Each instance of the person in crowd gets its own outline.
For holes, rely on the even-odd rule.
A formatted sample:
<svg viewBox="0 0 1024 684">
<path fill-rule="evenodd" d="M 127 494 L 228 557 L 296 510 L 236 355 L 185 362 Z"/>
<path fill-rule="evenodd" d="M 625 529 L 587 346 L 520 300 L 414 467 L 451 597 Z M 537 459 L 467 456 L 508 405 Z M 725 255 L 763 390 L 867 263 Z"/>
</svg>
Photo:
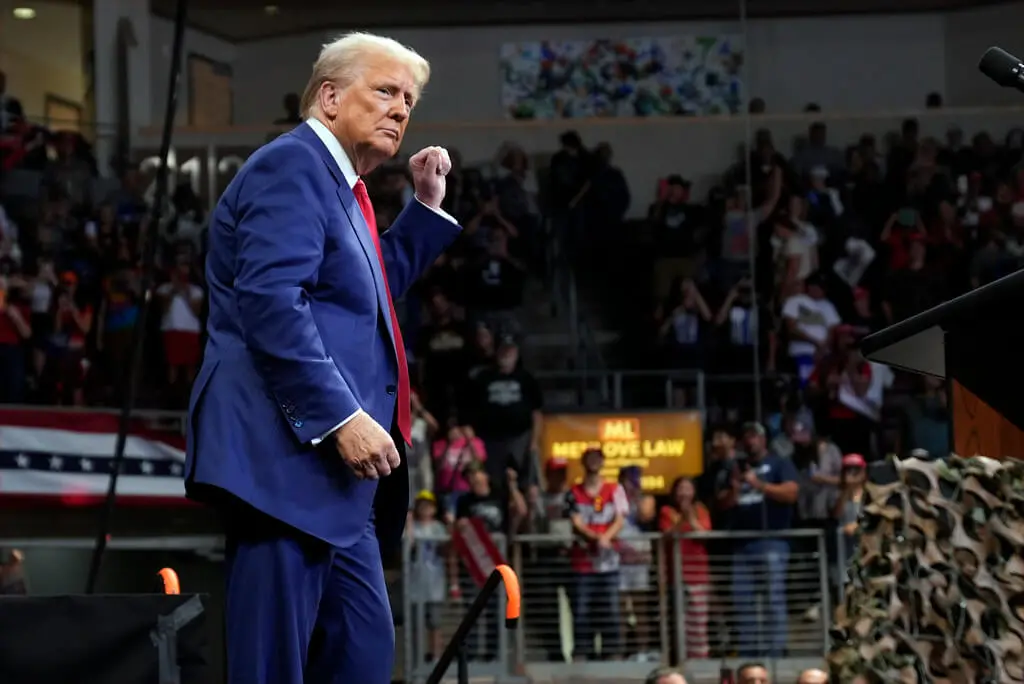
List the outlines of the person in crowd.
<svg viewBox="0 0 1024 684">
<path fill-rule="evenodd" d="M 162 317 L 161 325 L 167 369 L 167 386 L 176 393 L 178 406 L 182 405 L 195 377 L 202 355 L 200 340 L 202 325 L 201 317 L 205 299 L 205 290 L 193 281 L 191 260 L 185 255 L 180 255 L 169 281 L 157 288 L 156 293 L 161 305 Z"/>
<path fill-rule="evenodd" d="M 487 453 L 483 442 L 475 433 L 471 426 L 451 425 L 444 438 L 436 440 L 433 445 L 433 454 L 435 478 L 435 488 L 440 497 L 446 514 L 452 514 L 457 509 L 459 498 L 471 489 L 466 474 L 470 465 L 484 463 L 487 459 Z"/>
<path fill-rule="evenodd" d="M 737 684 L 772 684 L 772 680 L 767 666 L 762 663 L 745 663 L 738 668 L 736 675 L 736 680 Z"/>
<path fill-rule="evenodd" d="M 58 403 L 84 407 L 86 382 L 91 366 L 86 343 L 94 325 L 94 311 L 78 288 L 78 274 L 67 270 L 60 277 L 60 285 L 54 299 L 53 321 L 48 359 L 50 387 Z"/>
<path fill-rule="evenodd" d="M 655 262 L 655 289 L 664 290 L 678 277 L 691 278 L 697 275 L 708 250 L 711 236 L 708 213 L 705 207 L 691 201 L 692 183 L 676 173 L 660 182 L 655 203 L 648 209 L 648 220 L 655 233 L 655 241 L 659 255 Z"/>
<path fill-rule="evenodd" d="M 111 383 L 115 398 L 122 399 L 130 364 L 125 361 L 130 358 L 132 353 L 133 332 L 138 320 L 141 294 L 139 290 L 138 273 L 128 264 L 123 264 L 109 275 L 104 281 L 104 293 L 97 316 L 97 349 L 102 355 L 104 369 L 107 380 Z"/>
<path fill-rule="evenodd" d="M 644 684 L 687 684 L 687 680 L 681 671 L 671 668 L 663 667 L 659 667 L 647 675 Z"/>
<path fill-rule="evenodd" d="M 916 379 L 921 388 L 920 392 L 910 397 L 902 408 L 904 421 L 903 428 L 903 447 L 905 451 L 922 449 L 934 457 L 947 457 L 951 451 L 950 436 L 950 412 L 947 391 L 942 379 L 929 376 L 923 376 Z"/>
<path fill-rule="evenodd" d="M 36 383 L 42 378 L 47 356 L 48 346 L 53 325 L 52 311 L 55 293 L 59 285 L 53 260 L 48 258 L 40 258 L 37 263 L 36 274 L 28 283 L 31 312 L 30 322 L 33 335 L 32 344 L 32 376 Z"/>
<path fill-rule="evenodd" d="M 798 419 L 789 420 L 787 432 L 793 448 L 791 459 L 798 475 L 799 494 L 797 503 L 796 520 L 800 528 L 822 531 L 825 536 L 827 556 L 834 561 L 836 556 L 834 549 L 835 527 L 832 513 L 839 491 L 842 454 L 835 444 L 821 436 L 816 437 L 805 423 Z M 818 537 L 810 537 L 799 540 L 798 546 L 804 563 L 814 565 L 803 570 L 813 576 L 817 570 Z M 806 609 L 805 618 L 810 621 L 817 621 L 820 617 L 820 604 L 816 600 Z"/>
<path fill-rule="evenodd" d="M 425 404 L 434 416 L 444 421 L 455 414 L 457 382 L 453 379 L 465 377 L 468 369 L 468 343 L 465 324 L 457 317 L 458 311 L 443 290 L 437 290 L 431 294 L 428 304 L 429 320 L 417 334 L 417 367 L 421 385 L 425 395 Z"/>
<path fill-rule="evenodd" d="M 631 646 L 626 638 L 627 650 L 632 653 L 632 659 L 640 661 L 659 661 L 661 657 L 657 651 L 650 648 L 651 626 L 656 622 L 654 598 L 651 594 L 651 575 L 652 555 L 651 544 L 647 539 L 638 539 L 651 529 L 656 520 L 657 511 L 654 497 L 642 490 L 642 469 L 636 465 L 620 468 L 616 503 L 624 520 L 619 536 L 620 566 L 620 597 L 624 619 L 623 630 L 625 635 L 631 623 L 635 643 Z"/>
<path fill-rule="evenodd" d="M 472 340 L 468 353 L 468 371 L 466 375 L 466 380 L 471 381 L 478 376 L 480 372 L 489 368 L 494 365 L 496 352 L 496 337 L 494 332 L 486 323 L 478 322 L 474 327 Z M 462 386 L 457 391 L 464 392 L 466 388 Z"/>
<path fill-rule="evenodd" d="M 593 261 L 609 256 L 618 248 L 622 223 L 632 201 L 627 180 L 621 169 L 613 164 L 613 151 L 609 142 L 599 142 L 594 149 L 589 192 L 586 197 L 587 203 L 587 239 L 585 244 L 589 247 Z"/>
<path fill-rule="evenodd" d="M 821 669 L 815 668 L 811 668 L 801 672 L 797 680 L 797 684 L 830 684 L 830 678 L 827 672 Z"/>
<path fill-rule="evenodd" d="M 809 127 L 806 142 L 794 155 L 791 162 L 794 171 L 802 176 L 809 176 L 815 168 L 822 167 L 835 174 L 841 173 L 845 167 L 845 157 L 838 148 L 829 145 L 826 124 L 820 121 L 812 123 Z"/>
<path fill-rule="evenodd" d="M 24 561 L 25 557 L 23 552 L 19 549 L 0 549 L 0 595 L 13 596 L 23 596 L 28 594 Z"/>
<path fill-rule="evenodd" d="M 11 279 L 5 276 L 0 276 L 0 403 L 15 404 L 23 402 L 27 375 L 27 364 L 28 342 L 32 336 L 30 308 L 23 303 L 21 290 L 11 288 Z"/>
<path fill-rule="evenodd" d="M 704 337 L 713 317 L 710 307 L 692 278 L 678 278 L 673 282 L 667 297 L 655 312 L 655 322 L 658 327 L 658 336 L 665 346 L 667 368 L 698 369 L 704 366 Z"/>
<path fill-rule="evenodd" d="M 498 177 L 495 187 L 499 214 L 515 227 L 517 238 L 512 254 L 519 255 L 534 274 L 542 274 L 545 261 L 542 213 L 537 194 L 538 188 L 536 174 L 531 167 L 530 158 L 520 146 L 506 143 L 499 152 L 500 157 Z"/>
<path fill-rule="evenodd" d="M 833 514 L 838 523 L 842 541 L 842 557 L 847 565 L 855 556 L 859 538 L 859 529 L 858 522 L 862 507 L 862 501 L 866 476 L 866 462 L 863 456 L 854 453 L 845 455 L 842 460 L 842 470 L 840 492 L 833 510 Z M 839 580 L 845 582 L 845 567 Z"/>
<path fill-rule="evenodd" d="M 502 227 L 489 231 L 483 253 L 466 263 L 466 304 L 476 318 L 492 326 L 514 333 L 519 332 L 515 310 L 523 304 L 522 298 L 526 272 L 525 265 L 510 254 L 509 247 L 510 235 Z"/>
<path fill-rule="evenodd" d="M 464 413 L 484 443 L 487 454 L 487 469 L 492 479 L 500 479 L 507 468 L 514 468 L 520 475 L 525 485 L 535 483 L 537 474 L 534 462 L 538 453 L 542 426 L 542 399 L 539 385 L 533 375 L 521 366 L 518 343 L 513 336 L 505 335 L 499 343 L 494 364 L 489 368 L 480 371 L 470 382 Z"/>
<path fill-rule="evenodd" d="M 792 462 L 768 452 L 765 428 L 757 422 L 744 425 L 743 434 L 747 458 L 737 464 L 732 476 L 733 504 L 732 529 L 744 535 L 734 543 L 732 570 L 733 605 L 737 607 L 737 618 L 739 625 L 739 652 L 744 657 L 758 656 L 759 644 L 763 642 L 767 655 L 780 658 L 785 651 L 788 628 L 786 576 L 790 547 L 786 538 L 759 538 L 757 531 L 784 531 L 792 528 L 794 508 L 798 497 L 798 476 Z M 757 592 L 765 597 L 765 624 L 759 626 L 757 616 L 746 607 L 754 606 Z"/>
<path fill-rule="evenodd" d="M 584 145 L 580 136 L 576 131 L 567 131 L 559 137 L 560 149 L 552 156 L 549 168 L 549 183 L 548 196 L 556 238 L 560 240 L 570 255 L 575 255 L 583 236 L 586 204 L 583 200 L 590 190 L 594 164 L 593 155 Z"/>
<path fill-rule="evenodd" d="M 620 557 L 618 549 L 618 537 L 624 523 L 620 508 L 615 501 L 619 486 L 616 482 L 605 480 L 601 473 L 605 462 L 605 456 L 600 449 L 590 448 L 581 457 L 584 474 L 583 480 L 571 488 L 566 497 L 566 514 L 572 523 L 575 541 L 570 554 L 573 577 L 573 601 L 574 661 L 595 660 L 598 656 L 595 636 L 601 635 L 600 657 L 605 660 L 622 659 L 619 593 L 620 579 Z"/>
<path fill-rule="evenodd" d="M 835 329 L 835 348 L 817 363 L 808 380 L 808 390 L 817 403 L 818 424 L 824 428 L 843 452 L 856 451 L 863 453 L 873 453 L 873 435 L 878 419 L 882 395 L 877 383 L 886 379 L 878 377 L 878 373 L 885 373 L 882 367 L 866 361 L 855 347 L 855 336 L 851 327 L 844 324 Z"/>
<path fill-rule="evenodd" d="M 275 120 L 273 124 L 281 126 L 294 126 L 302 123 L 303 119 L 301 112 L 301 102 L 299 94 L 294 92 L 290 92 L 285 95 L 282 100 L 282 105 L 285 115 Z"/>
<path fill-rule="evenodd" d="M 692 536 L 680 538 L 679 573 L 683 583 L 685 602 L 685 630 L 686 658 L 704 659 L 710 656 L 710 647 L 708 629 L 711 598 L 711 587 L 708 552 L 704 541 Z M 712 517 L 706 506 L 698 500 L 696 487 L 691 479 L 681 476 L 674 481 L 670 491 L 670 502 L 660 508 L 658 522 L 658 527 L 671 542 L 676 534 L 690 535 L 712 530 Z M 668 561 L 667 567 L 673 567 L 676 563 Z"/>
<path fill-rule="evenodd" d="M 432 444 L 432 438 L 439 432 L 440 424 L 431 412 L 427 410 L 423 404 L 418 391 L 413 389 L 411 393 L 411 442 L 408 458 L 410 479 L 414 489 L 435 491 L 434 468 L 431 448 Z"/>
<path fill-rule="evenodd" d="M 827 298 L 822 275 L 815 273 L 810 276 L 785 299 L 781 311 L 786 333 L 789 339 L 787 353 L 790 369 L 795 371 L 802 383 L 806 383 L 814 368 L 816 361 L 828 351 L 833 329 L 842 322 L 835 305 Z"/>
<path fill-rule="evenodd" d="M 751 209 L 749 199 L 750 189 L 744 186 L 737 186 L 728 199 L 722 220 L 723 231 L 722 236 L 721 253 L 717 267 L 719 281 L 725 288 L 745 277 L 749 277 L 751 260 L 756 255 L 756 240 L 752 245 L 752 239 L 756 234 L 756 228 L 774 212 L 783 192 L 784 174 L 782 166 L 773 165 L 769 175 L 768 188 L 762 202 Z"/>
<path fill-rule="evenodd" d="M 427 632 L 426 637 L 427 647 L 426 660 L 430 661 L 440 656 L 443 646 L 440 625 L 440 610 L 445 599 L 446 579 L 446 567 L 448 532 L 445 527 L 437 518 L 437 503 L 434 494 L 428 490 L 421 490 L 415 497 L 409 521 L 406 527 L 406 536 L 411 548 L 411 557 L 407 577 L 408 599 L 414 611 L 421 611 L 423 623 Z M 418 616 L 411 624 L 420 624 Z"/>
</svg>

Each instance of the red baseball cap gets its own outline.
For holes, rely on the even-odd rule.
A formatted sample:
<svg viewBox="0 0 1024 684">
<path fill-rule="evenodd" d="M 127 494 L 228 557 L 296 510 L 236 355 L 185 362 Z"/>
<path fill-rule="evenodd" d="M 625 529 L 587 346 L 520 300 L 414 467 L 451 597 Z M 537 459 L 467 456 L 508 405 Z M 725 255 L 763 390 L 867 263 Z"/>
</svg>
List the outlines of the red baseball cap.
<svg viewBox="0 0 1024 684">
<path fill-rule="evenodd" d="M 550 471 L 557 470 L 562 470 L 567 468 L 568 464 L 567 459 L 559 457 L 552 457 L 547 461 L 546 465 L 546 469 Z"/>
<path fill-rule="evenodd" d="M 845 454 L 842 460 L 842 466 L 845 468 L 866 468 L 866 461 L 862 455 L 855 453 Z"/>
</svg>

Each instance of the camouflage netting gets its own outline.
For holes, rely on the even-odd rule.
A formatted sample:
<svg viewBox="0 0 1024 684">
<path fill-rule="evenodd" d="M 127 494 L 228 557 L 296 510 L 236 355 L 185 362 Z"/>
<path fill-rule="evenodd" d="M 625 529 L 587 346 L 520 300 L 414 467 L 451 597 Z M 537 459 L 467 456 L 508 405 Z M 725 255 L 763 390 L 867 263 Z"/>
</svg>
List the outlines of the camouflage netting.
<svg viewBox="0 0 1024 684">
<path fill-rule="evenodd" d="M 956 684 L 1024 682 L 1024 462 L 952 457 L 948 460 L 890 459 L 871 468 L 865 490 L 859 550 L 850 565 L 845 599 L 835 612 L 830 665 L 838 681 Z"/>
</svg>

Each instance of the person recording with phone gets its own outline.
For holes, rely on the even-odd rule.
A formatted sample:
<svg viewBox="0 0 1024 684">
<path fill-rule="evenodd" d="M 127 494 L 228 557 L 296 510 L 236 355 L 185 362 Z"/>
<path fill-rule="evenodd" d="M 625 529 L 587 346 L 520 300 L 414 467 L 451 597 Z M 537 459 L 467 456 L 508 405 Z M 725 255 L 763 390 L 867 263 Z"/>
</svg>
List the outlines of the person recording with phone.
<svg viewBox="0 0 1024 684">
<path fill-rule="evenodd" d="M 786 580 L 790 549 L 788 540 L 784 538 L 766 538 L 758 536 L 756 532 L 788 530 L 792 528 L 794 508 L 799 492 L 797 472 L 791 460 L 782 458 L 768 450 L 764 425 L 752 421 L 742 426 L 747 458 L 736 463 L 731 476 L 731 487 L 736 500 L 732 508 L 732 530 L 747 533 L 738 539 L 733 550 L 732 578 L 733 604 L 738 611 L 739 653 L 741 657 L 782 656 L 787 645 L 788 619 Z M 763 593 L 766 604 L 766 625 L 759 625 L 755 613 L 748 607 L 755 606 L 757 593 Z M 763 634 L 768 634 L 766 646 L 758 645 L 765 640 Z"/>
</svg>

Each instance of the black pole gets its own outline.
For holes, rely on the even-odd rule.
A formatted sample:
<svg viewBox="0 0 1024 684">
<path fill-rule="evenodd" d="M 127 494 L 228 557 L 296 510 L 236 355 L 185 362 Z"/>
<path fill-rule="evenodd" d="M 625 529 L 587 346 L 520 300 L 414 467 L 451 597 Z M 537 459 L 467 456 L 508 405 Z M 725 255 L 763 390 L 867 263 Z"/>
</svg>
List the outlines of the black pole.
<svg viewBox="0 0 1024 684">
<path fill-rule="evenodd" d="M 457 657 L 457 680 L 458 684 L 469 684 L 469 669 L 466 645 L 464 643 L 459 646 Z"/>
<path fill-rule="evenodd" d="M 111 520 L 115 508 L 117 484 L 123 464 L 132 411 L 134 406 L 142 362 L 147 316 L 153 300 L 154 270 L 162 209 L 168 195 L 168 174 L 167 163 L 177 106 L 178 81 L 180 76 L 187 7 L 187 0 L 177 0 L 173 44 L 168 85 L 167 101 L 163 126 L 158 169 L 155 182 L 155 192 L 148 225 L 144 234 L 144 246 L 142 264 L 142 287 L 143 299 L 137 322 L 133 329 L 132 350 L 119 422 L 119 427 L 106 496 L 101 512 L 85 593 L 94 593 L 108 539 Z"/>
</svg>

